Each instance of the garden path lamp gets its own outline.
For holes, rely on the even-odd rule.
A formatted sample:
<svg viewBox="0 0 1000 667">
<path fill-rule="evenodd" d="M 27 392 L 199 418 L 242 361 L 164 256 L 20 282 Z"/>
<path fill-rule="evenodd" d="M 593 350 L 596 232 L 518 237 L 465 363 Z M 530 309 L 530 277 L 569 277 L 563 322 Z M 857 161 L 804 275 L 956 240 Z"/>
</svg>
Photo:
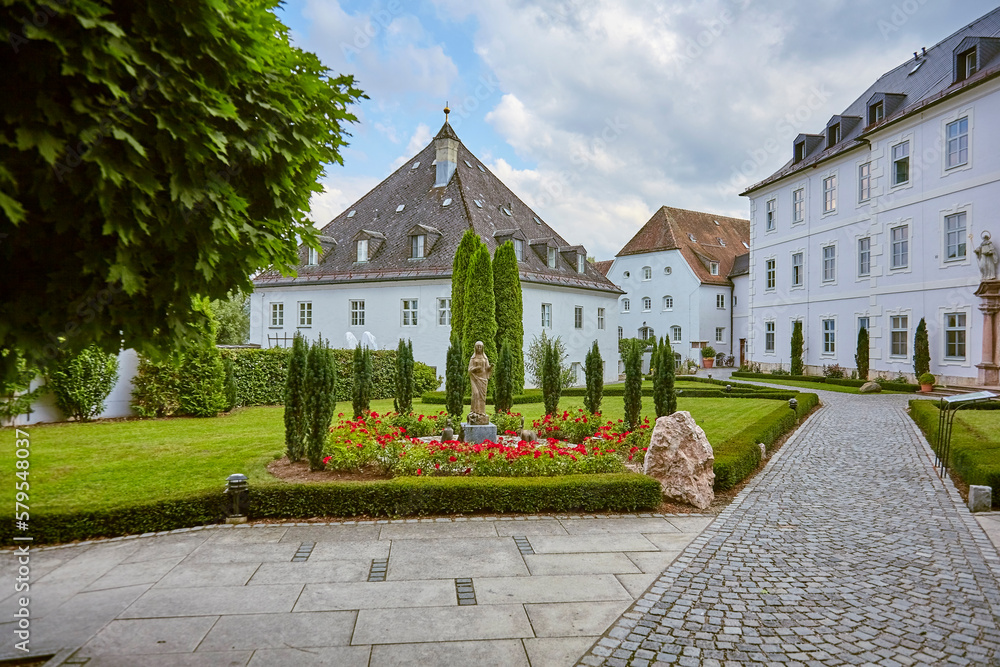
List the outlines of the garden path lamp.
<svg viewBox="0 0 1000 667">
<path fill-rule="evenodd" d="M 226 496 L 225 501 L 226 523 L 233 524 L 239 524 L 246 523 L 249 509 L 249 493 L 248 478 L 242 474 L 231 474 L 227 479 L 227 484 L 224 492 Z"/>
<path fill-rule="evenodd" d="M 798 405 L 797 399 L 793 398 L 792 398 L 788 400 L 789 407 L 790 409 L 795 410 L 797 409 L 797 405 Z"/>
</svg>

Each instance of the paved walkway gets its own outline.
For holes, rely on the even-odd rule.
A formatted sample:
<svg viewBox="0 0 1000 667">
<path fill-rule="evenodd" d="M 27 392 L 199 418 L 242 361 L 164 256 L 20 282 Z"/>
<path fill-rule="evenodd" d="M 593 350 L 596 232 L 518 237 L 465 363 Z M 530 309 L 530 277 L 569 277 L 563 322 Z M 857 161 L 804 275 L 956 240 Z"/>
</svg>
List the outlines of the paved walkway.
<svg viewBox="0 0 1000 667">
<path fill-rule="evenodd" d="M 1000 664 L 1000 560 L 993 544 L 963 505 L 951 482 L 942 483 L 933 471 L 927 443 L 905 413 L 907 396 L 863 396 L 821 391 L 825 407 L 816 412 L 729 507 L 668 567 L 660 578 L 577 664 L 595 666 L 788 664 L 793 665 L 877 664 L 881 665 Z"/>
</svg>

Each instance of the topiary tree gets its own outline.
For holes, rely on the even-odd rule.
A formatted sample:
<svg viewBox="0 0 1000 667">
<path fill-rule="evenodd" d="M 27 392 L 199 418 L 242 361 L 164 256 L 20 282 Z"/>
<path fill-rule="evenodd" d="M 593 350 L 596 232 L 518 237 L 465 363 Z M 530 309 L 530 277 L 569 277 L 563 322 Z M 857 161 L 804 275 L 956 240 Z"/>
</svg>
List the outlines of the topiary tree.
<svg viewBox="0 0 1000 667">
<path fill-rule="evenodd" d="M 451 337 L 458 336 L 459 340 L 464 340 L 465 308 L 465 298 L 469 264 L 478 249 L 483 245 L 479 237 L 472 229 L 467 229 L 464 234 L 456 250 L 453 260 L 452 282 L 451 289 Z"/>
<path fill-rule="evenodd" d="M 306 452 L 311 470 L 323 470 L 323 450 L 329 434 L 330 425 L 336 405 L 336 369 L 333 356 L 325 341 L 317 340 L 311 345 L 307 358 L 304 390 L 306 395 L 305 406 L 305 436 Z"/>
<path fill-rule="evenodd" d="M 520 281 L 517 257 L 512 242 L 507 241 L 496 250 L 493 260 L 493 273 L 497 329 L 496 347 L 499 351 L 505 341 L 509 345 L 514 366 L 513 393 L 519 393 L 523 391 L 525 376 L 523 346 L 524 342 L 522 289 Z"/>
<path fill-rule="evenodd" d="M 354 418 L 357 418 L 370 411 L 370 404 L 373 381 L 373 372 L 371 354 L 369 348 L 364 348 L 359 344 L 355 350 L 353 365 L 353 404 Z"/>
<path fill-rule="evenodd" d="M 496 366 L 494 393 L 494 406 L 497 413 L 509 413 L 513 403 L 514 381 L 516 372 L 514 358 L 509 343 L 504 341 L 500 349 L 498 362 Z"/>
<path fill-rule="evenodd" d="M 858 333 L 857 342 L 857 348 L 855 358 L 859 380 L 868 380 L 869 370 L 869 335 L 866 327 L 861 327 Z"/>
<path fill-rule="evenodd" d="M 395 365 L 395 387 L 394 410 L 400 414 L 409 414 L 413 411 L 412 403 L 414 388 L 414 378 L 413 373 L 414 365 L 412 347 L 412 341 L 408 339 L 405 341 L 401 339 L 398 344 Z"/>
<path fill-rule="evenodd" d="M 561 376 L 561 368 L 559 354 L 554 341 L 550 340 L 545 342 L 542 363 L 542 387 L 543 401 L 546 415 L 554 415 L 557 410 L 562 387 Z"/>
<path fill-rule="evenodd" d="M 456 428 L 461 421 L 464 410 L 464 398 L 468 381 L 467 370 L 468 361 L 464 359 L 462 342 L 459 337 L 453 335 L 446 357 L 446 410 L 451 417 Z"/>
<path fill-rule="evenodd" d="M 791 339 L 791 366 L 790 371 L 792 375 L 804 375 L 803 357 L 804 343 L 802 327 L 802 321 L 796 320 L 793 324 L 793 329 Z"/>
<path fill-rule="evenodd" d="M 641 418 L 642 386 L 642 352 L 645 345 L 637 341 L 631 341 L 626 345 L 625 362 L 624 414 L 625 425 L 631 432 L 639 427 Z"/>
<path fill-rule="evenodd" d="M 585 357 L 586 394 L 584 399 L 585 409 L 590 413 L 599 413 L 601 408 L 603 393 L 603 361 L 597 340 L 595 340 L 591 349 Z"/>
<path fill-rule="evenodd" d="M 305 443 L 306 425 L 305 410 L 306 394 L 305 384 L 309 347 L 302 335 L 297 332 L 293 339 L 292 349 L 289 358 L 284 397 L 284 418 L 286 453 L 290 462 L 297 462 L 305 453 Z"/>
<path fill-rule="evenodd" d="M 930 372 L 930 365 L 931 361 L 927 329 L 924 318 L 921 318 L 916 329 L 914 341 L 914 351 L 913 358 L 915 374 L 919 378 L 922 374 Z"/>
<path fill-rule="evenodd" d="M 484 351 L 491 363 L 495 363 L 497 356 L 496 338 L 497 332 L 496 312 L 492 266 L 488 250 L 484 245 L 480 245 L 469 264 L 465 291 L 463 349 L 470 355 L 477 341 L 483 341 Z M 494 378 L 490 378 L 489 388 L 494 386 Z"/>
<path fill-rule="evenodd" d="M 117 355 L 105 353 L 95 345 L 91 345 L 77 354 L 64 356 L 50 372 L 47 378 L 47 383 L 53 392 L 57 406 L 62 412 L 81 421 L 89 421 L 104 411 L 105 405 L 104 401 L 111 392 L 118 378 L 118 362 Z"/>
</svg>

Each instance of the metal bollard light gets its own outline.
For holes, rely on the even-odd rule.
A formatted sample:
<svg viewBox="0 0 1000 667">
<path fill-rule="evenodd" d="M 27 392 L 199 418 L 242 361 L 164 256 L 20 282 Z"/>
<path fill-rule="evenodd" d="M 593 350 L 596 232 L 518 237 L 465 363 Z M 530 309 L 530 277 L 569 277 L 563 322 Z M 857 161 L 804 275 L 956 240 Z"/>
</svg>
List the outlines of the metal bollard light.
<svg viewBox="0 0 1000 667">
<path fill-rule="evenodd" d="M 793 398 L 790 398 L 788 404 L 789 404 L 789 408 L 793 410 L 796 410 L 798 404 L 797 399 Z"/>
<path fill-rule="evenodd" d="M 732 390 L 732 385 L 728 385 L 728 383 L 725 388 L 726 393 L 730 393 Z"/>
<path fill-rule="evenodd" d="M 246 523 L 249 509 L 249 490 L 248 479 L 244 474 L 230 474 L 227 479 L 227 483 L 224 493 L 226 497 L 225 502 L 226 522 L 232 524 L 239 524 Z"/>
</svg>

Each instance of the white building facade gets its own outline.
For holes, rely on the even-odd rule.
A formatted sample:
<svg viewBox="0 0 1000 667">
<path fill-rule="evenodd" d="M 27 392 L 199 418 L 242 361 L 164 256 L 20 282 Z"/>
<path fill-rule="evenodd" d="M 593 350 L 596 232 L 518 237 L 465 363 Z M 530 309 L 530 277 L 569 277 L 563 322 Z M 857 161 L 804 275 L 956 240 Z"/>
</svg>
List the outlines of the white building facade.
<svg viewBox="0 0 1000 667">
<path fill-rule="evenodd" d="M 921 318 L 927 323 L 932 371 L 940 384 L 975 385 L 981 380 L 977 364 L 983 364 L 983 317 L 976 292 L 981 280 L 975 252 L 984 231 L 1000 233 L 996 211 L 1000 205 L 1000 74 L 994 46 L 1000 9 L 995 11 L 882 77 L 840 116 L 834 116 L 821 135 L 801 135 L 794 141 L 792 161 L 776 174 L 743 193 L 751 199 L 749 357 L 764 368 L 789 367 L 792 322 L 803 322 L 806 373 L 818 373 L 831 364 L 854 370 L 859 328 L 868 329 L 871 372 L 894 376 L 901 374 L 914 381 L 913 348 L 915 331 Z"/>
</svg>

